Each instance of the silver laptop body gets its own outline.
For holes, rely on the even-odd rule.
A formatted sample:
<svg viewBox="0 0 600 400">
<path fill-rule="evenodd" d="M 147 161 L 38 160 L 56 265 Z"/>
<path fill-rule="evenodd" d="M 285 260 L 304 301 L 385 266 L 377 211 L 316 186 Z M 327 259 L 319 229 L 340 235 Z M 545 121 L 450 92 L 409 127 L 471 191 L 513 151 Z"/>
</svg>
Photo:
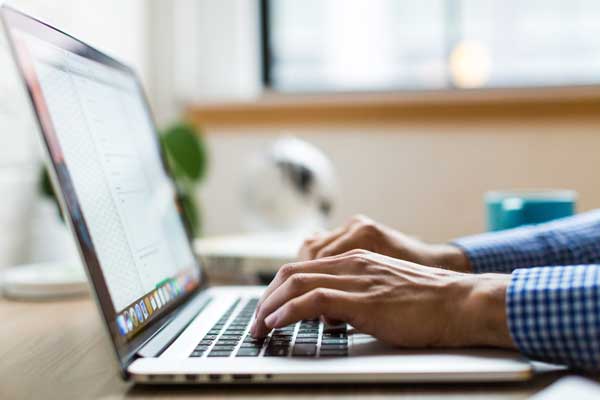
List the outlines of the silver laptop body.
<svg viewBox="0 0 600 400">
<path fill-rule="evenodd" d="M 532 373 L 530 364 L 516 353 L 490 349 L 466 350 L 401 350 L 388 347 L 370 336 L 358 333 L 348 326 L 326 326 L 319 321 L 303 321 L 272 332 L 265 340 L 255 340 L 247 333 L 262 287 L 209 287 L 201 265 L 195 257 L 178 202 L 174 185 L 165 163 L 149 108 L 139 81 L 131 68 L 55 28 L 3 5 L 1 15 L 13 53 L 39 123 L 41 140 L 47 152 L 47 165 L 63 211 L 76 242 L 123 377 L 141 383 L 176 383 L 195 384 L 250 383 L 482 381 L 508 381 L 528 379 Z"/>
</svg>

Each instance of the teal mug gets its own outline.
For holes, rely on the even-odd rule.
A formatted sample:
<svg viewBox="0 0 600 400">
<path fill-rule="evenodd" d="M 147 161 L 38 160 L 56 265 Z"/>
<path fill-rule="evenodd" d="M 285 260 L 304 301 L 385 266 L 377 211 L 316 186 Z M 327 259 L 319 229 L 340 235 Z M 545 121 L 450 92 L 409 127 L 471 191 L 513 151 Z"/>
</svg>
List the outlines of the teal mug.
<svg viewBox="0 0 600 400">
<path fill-rule="evenodd" d="M 541 223 L 574 215 L 576 207 L 577 193 L 570 190 L 512 190 L 510 191 L 492 191 L 485 194 L 485 201 L 487 212 L 487 223 L 489 231 L 495 231 L 514 228 L 525 225 Z"/>
</svg>

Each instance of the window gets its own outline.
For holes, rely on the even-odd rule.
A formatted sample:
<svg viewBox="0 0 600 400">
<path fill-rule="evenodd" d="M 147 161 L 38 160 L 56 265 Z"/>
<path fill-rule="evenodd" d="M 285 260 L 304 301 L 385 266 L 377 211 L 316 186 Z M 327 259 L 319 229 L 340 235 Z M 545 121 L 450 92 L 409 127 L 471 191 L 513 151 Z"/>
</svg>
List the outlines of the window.
<svg viewBox="0 0 600 400">
<path fill-rule="evenodd" d="M 286 92 L 402 90 L 434 90 L 458 88 L 483 88 L 592 85 L 600 82 L 600 2 L 595 0 L 274 0 L 262 0 L 264 58 L 264 82 L 273 89 Z"/>
</svg>

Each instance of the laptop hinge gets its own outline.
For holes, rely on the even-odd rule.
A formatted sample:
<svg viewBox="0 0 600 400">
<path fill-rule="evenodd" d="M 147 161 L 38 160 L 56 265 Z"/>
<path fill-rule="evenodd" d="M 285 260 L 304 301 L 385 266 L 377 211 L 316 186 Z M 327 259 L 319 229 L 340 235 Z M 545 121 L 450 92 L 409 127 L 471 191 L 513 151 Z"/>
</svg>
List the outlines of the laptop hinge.
<svg viewBox="0 0 600 400">
<path fill-rule="evenodd" d="M 143 358 L 159 356 L 170 344 L 172 344 L 194 319 L 199 314 L 209 305 L 212 299 L 204 290 L 203 292 L 189 300 L 169 323 L 144 344 L 138 351 L 136 355 Z"/>
</svg>

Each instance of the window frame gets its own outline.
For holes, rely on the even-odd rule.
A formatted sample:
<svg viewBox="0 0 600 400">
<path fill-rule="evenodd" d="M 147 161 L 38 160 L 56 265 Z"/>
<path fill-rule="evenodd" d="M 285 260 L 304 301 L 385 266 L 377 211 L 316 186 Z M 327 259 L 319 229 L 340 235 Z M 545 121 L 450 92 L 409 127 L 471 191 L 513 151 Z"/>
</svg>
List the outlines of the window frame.
<svg viewBox="0 0 600 400">
<path fill-rule="evenodd" d="M 271 31 L 270 27 L 271 17 L 270 13 L 271 9 L 270 4 L 270 0 L 259 0 L 260 26 L 260 34 L 261 68 L 261 75 L 262 85 L 269 90 L 273 90 L 272 83 L 272 73 L 271 64 L 272 60 L 271 47 Z"/>
</svg>

